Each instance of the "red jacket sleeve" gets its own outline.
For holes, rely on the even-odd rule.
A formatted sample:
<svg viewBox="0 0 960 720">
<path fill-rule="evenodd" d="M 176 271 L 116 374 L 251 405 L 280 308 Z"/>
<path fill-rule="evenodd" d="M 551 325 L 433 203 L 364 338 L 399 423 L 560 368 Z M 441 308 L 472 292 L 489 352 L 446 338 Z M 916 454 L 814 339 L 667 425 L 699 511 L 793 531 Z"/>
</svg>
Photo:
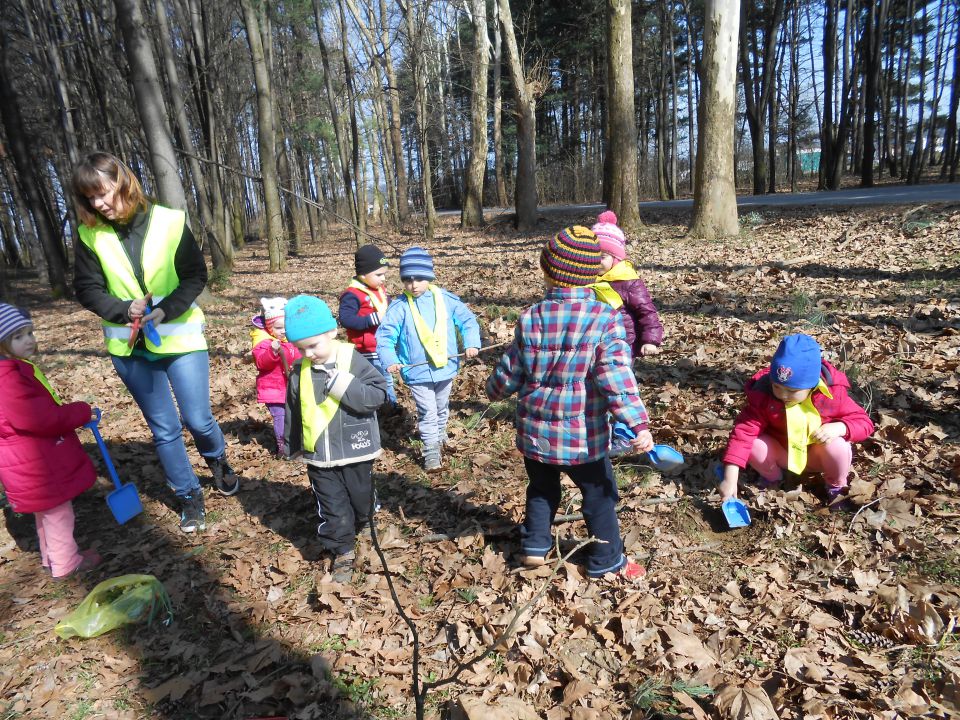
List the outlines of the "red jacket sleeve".
<svg viewBox="0 0 960 720">
<path fill-rule="evenodd" d="M 746 468 L 753 445 L 754 440 L 760 435 L 766 425 L 766 420 L 750 400 L 749 395 L 747 401 L 734 422 L 734 426 L 729 437 L 722 463 L 736 465 L 742 469 Z"/>
<path fill-rule="evenodd" d="M 280 364 L 280 359 L 279 354 L 273 352 L 271 345 L 272 341 L 264 340 L 253 347 L 252 352 L 255 364 L 258 369 L 263 371 L 267 371 L 271 370 Z"/>
<path fill-rule="evenodd" d="M 843 422 L 847 428 L 846 438 L 850 443 L 862 441 L 873 434 L 875 427 L 865 410 L 852 399 L 847 392 L 847 388 L 839 384 L 830 389 L 838 408 L 835 417 L 830 420 L 834 422 Z"/>
<path fill-rule="evenodd" d="M 11 373 L 11 382 L 4 390 L 5 412 L 12 427 L 21 432 L 41 437 L 58 437 L 74 431 L 91 420 L 92 411 L 90 405 L 80 401 L 59 406 L 41 383 L 34 378 L 25 376 L 22 370 L 20 374 Z"/>
</svg>

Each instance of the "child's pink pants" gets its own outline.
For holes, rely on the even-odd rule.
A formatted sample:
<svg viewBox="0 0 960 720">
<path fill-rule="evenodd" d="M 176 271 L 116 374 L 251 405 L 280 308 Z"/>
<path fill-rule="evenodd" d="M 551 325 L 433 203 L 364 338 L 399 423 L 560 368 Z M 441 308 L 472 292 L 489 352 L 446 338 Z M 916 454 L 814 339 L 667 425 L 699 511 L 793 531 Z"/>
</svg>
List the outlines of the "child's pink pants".
<svg viewBox="0 0 960 720">
<path fill-rule="evenodd" d="M 54 578 L 70 574 L 79 566 L 83 559 L 79 552 L 74 536 L 75 519 L 71 501 L 67 501 L 51 509 L 34 513 L 39 541 L 42 565 L 50 569 Z"/>
<path fill-rule="evenodd" d="M 825 444 L 815 443 L 808 446 L 806 472 L 822 473 L 829 495 L 834 496 L 847 486 L 847 480 L 852 462 L 852 448 L 850 443 L 842 438 L 834 438 Z M 782 480 L 783 470 L 787 465 L 787 451 L 778 441 L 769 435 L 763 434 L 755 439 L 748 462 L 751 467 L 758 472 L 763 479 L 773 483 Z"/>
</svg>

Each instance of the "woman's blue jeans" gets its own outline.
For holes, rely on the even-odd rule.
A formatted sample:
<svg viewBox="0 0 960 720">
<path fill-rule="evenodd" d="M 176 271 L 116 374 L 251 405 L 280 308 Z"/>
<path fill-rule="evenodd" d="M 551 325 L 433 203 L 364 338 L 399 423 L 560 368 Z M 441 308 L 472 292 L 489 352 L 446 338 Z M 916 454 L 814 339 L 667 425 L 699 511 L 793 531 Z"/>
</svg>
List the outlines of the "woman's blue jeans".
<svg viewBox="0 0 960 720">
<path fill-rule="evenodd" d="M 151 360 L 135 355 L 126 357 L 112 356 L 114 367 L 140 408 L 153 436 L 156 449 L 168 482 L 177 496 L 185 496 L 199 488 L 199 482 L 187 454 L 182 434 L 183 424 L 191 432 L 201 456 L 218 459 L 224 453 L 225 443 L 222 431 L 212 414 L 209 386 L 209 356 L 205 350 Z"/>
</svg>

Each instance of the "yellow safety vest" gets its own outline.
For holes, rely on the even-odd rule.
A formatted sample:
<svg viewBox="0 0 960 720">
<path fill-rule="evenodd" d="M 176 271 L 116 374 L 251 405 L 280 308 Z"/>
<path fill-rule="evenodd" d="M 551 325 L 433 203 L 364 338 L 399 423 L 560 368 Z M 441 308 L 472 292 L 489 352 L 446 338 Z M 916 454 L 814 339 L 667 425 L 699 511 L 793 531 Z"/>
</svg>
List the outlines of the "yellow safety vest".
<svg viewBox="0 0 960 720">
<path fill-rule="evenodd" d="M 33 368 L 34 376 L 44 387 L 50 394 L 53 399 L 58 405 L 62 405 L 62 400 L 50 384 L 44 373 L 33 363 L 28 360 L 23 360 Z"/>
<path fill-rule="evenodd" d="M 326 429 L 339 408 L 340 400 L 329 394 L 319 405 L 315 402 L 315 398 L 310 361 L 304 358 L 300 369 L 300 405 L 302 424 L 303 447 L 306 452 L 314 452 L 317 441 Z M 353 344 L 332 340 L 335 347 L 336 367 L 339 372 L 349 372 L 354 348 Z"/>
<path fill-rule="evenodd" d="M 422 344 L 431 363 L 438 368 L 444 367 L 448 363 L 447 332 L 448 317 L 441 289 L 433 284 L 429 284 L 428 289 L 433 295 L 435 306 L 435 321 L 433 329 L 428 328 L 425 321 L 416 306 L 415 299 L 409 292 L 405 292 L 419 340 Z"/>
<path fill-rule="evenodd" d="M 587 286 L 594 291 L 596 297 L 599 301 L 609 305 L 616 310 L 624 305 L 622 298 L 612 286 L 608 282 L 600 281 Z"/>
<path fill-rule="evenodd" d="M 144 297 L 148 291 L 153 293 L 152 302 L 157 303 L 177 288 L 180 282 L 175 269 L 174 259 L 185 225 L 185 215 L 183 211 L 152 205 L 149 211 L 148 227 L 143 241 L 141 259 L 145 288 L 140 285 L 133 267 L 119 237 L 113 228 L 105 224 L 89 227 L 81 224 L 78 231 L 80 239 L 100 260 L 108 292 L 119 299 L 132 300 Z M 205 319 L 202 310 L 194 302 L 188 310 L 176 318 L 166 318 L 155 327 L 163 342 L 159 347 L 145 339 L 146 348 L 154 354 L 177 354 L 208 349 L 203 332 Z M 131 329 L 124 324 L 113 323 L 103 320 L 102 324 L 107 351 L 112 355 L 127 356 L 133 352 L 128 343 Z"/>
<path fill-rule="evenodd" d="M 358 280 L 354 279 L 349 286 L 360 291 L 366 295 L 375 309 L 381 316 L 385 314 L 388 305 L 385 291 L 381 288 L 375 291 L 368 286 Z"/>
<path fill-rule="evenodd" d="M 832 400 L 832 394 L 822 378 L 818 385 L 804 401 L 785 406 L 787 437 L 787 468 L 791 473 L 799 474 L 803 472 L 807 463 L 808 447 L 811 443 L 810 437 L 822 424 L 822 418 L 813 404 L 813 396 L 815 392 L 820 392 Z"/>
</svg>

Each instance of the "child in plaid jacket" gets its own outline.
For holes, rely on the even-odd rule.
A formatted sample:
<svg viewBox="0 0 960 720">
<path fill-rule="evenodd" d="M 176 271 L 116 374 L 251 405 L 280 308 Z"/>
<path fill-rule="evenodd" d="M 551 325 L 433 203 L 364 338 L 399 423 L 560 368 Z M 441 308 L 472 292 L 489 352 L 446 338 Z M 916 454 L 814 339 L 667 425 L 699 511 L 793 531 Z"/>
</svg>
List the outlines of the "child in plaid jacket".
<svg viewBox="0 0 960 720">
<path fill-rule="evenodd" d="M 522 452 L 528 479 L 525 520 L 521 529 L 523 562 L 527 567 L 542 564 L 553 545 L 551 526 L 561 498 L 560 472 L 567 473 L 583 494 L 583 515 L 591 536 L 603 542 L 587 546 L 587 574 L 595 578 L 614 571 L 632 581 L 645 575 L 645 569 L 625 557 L 616 514 L 617 488 L 607 450 L 610 443 L 608 412 L 635 432 L 634 450 L 645 452 L 653 447 L 646 414 L 631 367 L 632 357 L 623 325 L 616 311 L 598 300 L 590 287 L 600 270 L 600 250 L 595 234 L 586 228 L 578 226 L 565 229 L 548 241 L 539 258 L 547 289 L 544 299 L 524 312 L 518 321 L 514 340 L 485 384 L 488 397 L 496 401 L 517 392 L 517 448 Z"/>
</svg>

